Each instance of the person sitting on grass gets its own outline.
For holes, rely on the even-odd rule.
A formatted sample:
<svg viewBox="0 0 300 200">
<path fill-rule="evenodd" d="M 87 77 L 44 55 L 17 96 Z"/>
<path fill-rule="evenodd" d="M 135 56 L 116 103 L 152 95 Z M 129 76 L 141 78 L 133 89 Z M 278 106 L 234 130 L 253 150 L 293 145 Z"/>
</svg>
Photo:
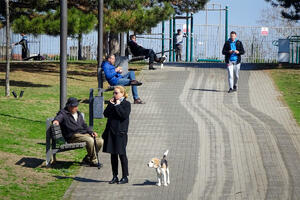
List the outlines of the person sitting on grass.
<svg viewBox="0 0 300 200">
<path fill-rule="evenodd" d="M 126 74 L 122 75 L 122 68 L 120 67 L 116 67 L 114 66 L 115 62 L 115 58 L 116 59 L 114 55 L 108 55 L 105 61 L 103 61 L 101 66 L 104 72 L 105 77 L 108 82 L 111 86 L 121 85 L 122 86 L 127 86 L 131 85 L 133 98 L 134 100 L 134 104 L 144 104 L 145 102 L 140 99 L 138 95 L 137 86 L 143 85 L 142 84 L 142 83 L 136 80 L 134 71 L 130 71 Z"/>
<path fill-rule="evenodd" d="M 95 149 L 94 142 L 94 137 L 97 137 L 97 133 L 92 130 L 84 121 L 82 114 L 78 111 L 78 107 L 79 103 L 77 99 L 73 97 L 70 97 L 67 102 L 65 108 L 59 111 L 54 119 L 53 124 L 56 125 L 60 125 L 64 139 L 69 143 L 73 143 L 86 142 L 87 155 L 84 157 L 83 162 L 88 164 L 91 166 L 98 166 L 96 155 Z M 103 145 L 103 139 L 98 137 L 96 139 L 97 147 L 98 152 Z"/>
</svg>

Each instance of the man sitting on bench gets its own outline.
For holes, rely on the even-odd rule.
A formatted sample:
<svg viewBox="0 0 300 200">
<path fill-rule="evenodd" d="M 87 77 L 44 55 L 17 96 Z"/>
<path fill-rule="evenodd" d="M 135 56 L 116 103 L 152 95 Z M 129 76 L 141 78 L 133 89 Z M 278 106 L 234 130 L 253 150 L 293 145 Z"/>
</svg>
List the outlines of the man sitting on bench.
<svg viewBox="0 0 300 200">
<path fill-rule="evenodd" d="M 136 40 L 136 36 L 134 35 L 130 35 L 130 42 L 129 40 L 128 45 L 132 54 L 135 56 L 146 56 L 144 57 L 149 58 L 149 70 L 153 70 L 157 69 L 153 67 L 153 63 L 154 61 L 160 63 L 164 62 L 165 58 L 166 57 L 161 57 L 159 58 L 157 57 L 155 52 L 151 49 L 146 49 L 143 47 L 137 44 Z"/>
<path fill-rule="evenodd" d="M 84 121 L 82 114 L 78 110 L 79 101 L 76 98 L 70 97 L 67 102 L 65 108 L 59 111 L 54 119 L 53 124 L 60 125 L 64 139 L 69 143 L 73 143 L 86 142 L 87 155 L 84 157 L 83 161 L 91 166 L 97 166 L 97 160 L 95 152 L 94 141 L 93 137 L 97 137 L 97 133 L 87 126 L 87 125 Z M 99 152 L 103 144 L 103 138 L 96 138 L 97 148 Z"/>
<path fill-rule="evenodd" d="M 114 66 L 115 62 L 116 59 L 114 55 L 108 55 L 105 61 L 103 61 L 101 66 L 104 72 L 105 77 L 110 85 L 113 86 L 119 85 L 126 86 L 131 85 L 132 89 L 132 93 L 134 101 L 134 104 L 142 104 L 146 103 L 144 102 L 140 99 L 138 95 L 137 86 L 142 85 L 142 83 L 136 80 L 135 77 L 135 73 L 132 71 L 130 71 L 126 74 L 122 75 L 122 68 L 120 67 L 116 67 Z"/>
</svg>

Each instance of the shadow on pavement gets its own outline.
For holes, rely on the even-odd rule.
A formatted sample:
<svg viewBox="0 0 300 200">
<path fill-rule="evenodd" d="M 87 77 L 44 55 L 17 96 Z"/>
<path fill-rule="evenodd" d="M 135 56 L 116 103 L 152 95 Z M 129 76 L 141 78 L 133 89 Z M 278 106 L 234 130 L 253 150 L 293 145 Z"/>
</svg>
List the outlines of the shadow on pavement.
<svg viewBox="0 0 300 200">
<path fill-rule="evenodd" d="M 207 92 L 227 92 L 225 91 L 212 89 L 203 89 L 191 88 L 190 90 L 204 91 Z"/>
<path fill-rule="evenodd" d="M 83 182 L 96 182 L 98 183 L 103 182 L 107 182 L 109 181 L 104 181 L 91 179 L 80 177 L 73 177 L 59 176 L 54 176 L 55 178 L 60 179 L 72 179 L 76 181 Z"/>
<path fill-rule="evenodd" d="M 133 186 L 141 186 L 152 185 L 156 185 L 156 182 L 151 181 L 147 180 L 145 180 L 144 183 L 137 184 L 133 184 Z"/>
</svg>

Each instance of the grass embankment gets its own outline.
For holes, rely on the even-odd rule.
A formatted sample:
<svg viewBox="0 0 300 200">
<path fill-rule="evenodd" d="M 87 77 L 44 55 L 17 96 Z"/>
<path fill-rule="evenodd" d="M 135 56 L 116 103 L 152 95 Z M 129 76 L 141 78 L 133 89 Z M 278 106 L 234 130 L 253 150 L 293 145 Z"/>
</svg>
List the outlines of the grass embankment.
<svg viewBox="0 0 300 200">
<path fill-rule="evenodd" d="M 283 98 L 291 110 L 298 124 L 300 125 L 300 70 L 299 68 L 297 69 L 274 69 L 270 71 L 270 73 L 276 84 L 278 88 L 281 92 L 283 96 Z"/>
<path fill-rule="evenodd" d="M 5 65 L 3 62 L 0 66 L 0 199 L 61 199 L 67 189 L 80 168 L 80 162 L 86 153 L 85 149 L 76 150 L 57 154 L 57 160 L 59 161 L 50 168 L 45 168 L 45 122 L 47 118 L 55 115 L 59 109 L 60 78 L 59 73 L 59 64 L 55 63 L 15 63 L 11 65 L 10 81 L 10 90 L 15 92 L 19 95 L 20 91 L 24 90 L 24 97 L 16 99 L 12 95 L 9 97 L 4 97 L 5 92 Z M 88 122 L 88 106 L 89 88 L 97 88 L 96 68 L 96 64 L 68 64 L 67 88 L 68 97 L 72 96 L 80 99 L 79 110 L 85 113 L 86 122 Z M 94 130 L 99 133 L 103 132 L 106 119 L 95 119 L 94 124 Z M 104 93 L 106 101 L 111 97 L 112 92 Z"/>
</svg>

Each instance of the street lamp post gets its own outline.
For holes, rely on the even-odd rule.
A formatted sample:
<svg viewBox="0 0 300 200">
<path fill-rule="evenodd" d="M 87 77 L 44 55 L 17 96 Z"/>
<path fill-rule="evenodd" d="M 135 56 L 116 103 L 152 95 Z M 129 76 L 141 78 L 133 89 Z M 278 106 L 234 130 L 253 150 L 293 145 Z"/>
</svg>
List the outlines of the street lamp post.
<svg viewBox="0 0 300 200">
<path fill-rule="evenodd" d="M 5 89 L 5 96 L 9 96 L 10 92 L 9 76 L 10 74 L 10 26 L 9 9 L 9 0 L 6 0 L 6 73 L 5 78 L 6 82 Z"/>
<path fill-rule="evenodd" d="M 97 59 L 98 63 L 97 67 L 98 83 L 98 88 L 103 88 L 103 82 L 101 74 L 101 65 L 103 58 L 103 8 L 104 4 L 103 0 L 99 0 L 98 3 L 98 57 Z"/>
<path fill-rule="evenodd" d="M 64 108 L 65 104 L 67 100 L 67 0 L 61 0 L 60 3 L 61 10 L 60 11 L 60 37 L 60 109 Z"/>
</svg>

